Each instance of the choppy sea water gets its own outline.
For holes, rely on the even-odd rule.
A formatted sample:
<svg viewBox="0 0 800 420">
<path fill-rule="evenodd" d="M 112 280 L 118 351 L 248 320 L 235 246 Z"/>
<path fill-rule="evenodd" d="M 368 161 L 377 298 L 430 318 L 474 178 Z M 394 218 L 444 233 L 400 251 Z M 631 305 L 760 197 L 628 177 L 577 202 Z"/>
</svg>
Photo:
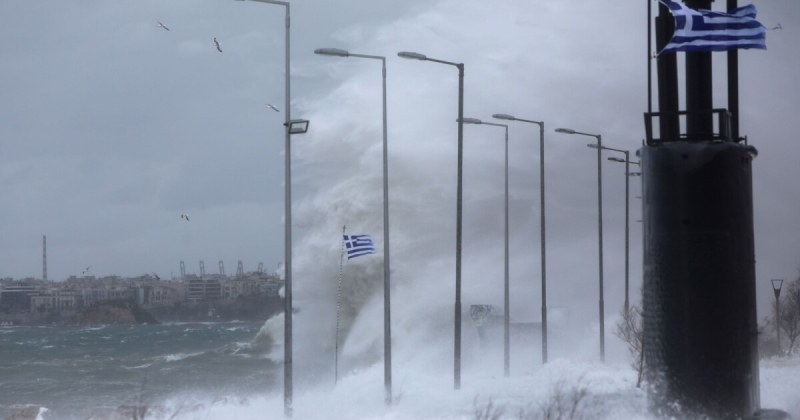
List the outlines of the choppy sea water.
<svg viewBox="0 0 800 420">
<path fill-rule="evenodd" d="M 90 328 L 44 327 L 22 327 L 0 328 L 0 419 L 26 406 L 35 405 L 49 408 L 48 418 L 80 419 L 112 412 L 121 406 L 143 404 L 156 407 L 160 402 L 185 396 L 207 401 L 234 397 L 239 398 L 263 394 L 275 388 L 279 365 L 265 357 L 266 349 L 257 349 L 251 344 L 261 327 L 260 323 L 182 323 L 161 325 L 111 326 Z"/>
</svg>

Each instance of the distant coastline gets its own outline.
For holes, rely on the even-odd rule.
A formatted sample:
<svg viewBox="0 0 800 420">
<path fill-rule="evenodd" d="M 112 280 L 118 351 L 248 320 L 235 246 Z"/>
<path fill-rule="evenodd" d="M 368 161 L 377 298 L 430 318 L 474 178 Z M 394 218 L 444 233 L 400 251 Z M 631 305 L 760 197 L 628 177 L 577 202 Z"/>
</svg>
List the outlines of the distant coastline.
<svg viewBox="0 0 800 420">
<path fill-rule="evenodd" d="M 0 313 L 0 327 L 23 326 L 82 326 L 151 324 L 181 322 L 228 322 L 233 321 L 262 322 L 283 310 L 283 299 L 276 296 L 254 295 L 250 296 L 242 296 L 233 300 L 212 300 L 197 302 L 177 302 L 171 305 L 140 305 L 133 300 L 120 299 L 101 302 L 78 310 L 64 310 L 41 313 L 34 312 L 6 314 Z"/>
<path fill-rule="evenodd" d="M 182 276 L 181 280 L 163 280 L 154 275 L 147 275 L 131 278 L 112 276 L 101 277 L 87 276 L 79 278 L 73 276 L 63 282 L 51 282 L 35 279 L 0 279 L 0 327 L 17 326 L 51 326 L 124 325 L 149 324 L 163 322 L 223 322 L 236 320 L 262 322 L 283 310 L 283 300 L 278 293 L 284 282 L 275 275 L 257 272 L 253 273 L 239 273 L 234 277 L 219 275 L 207 275 L 200 277 L 193 275 Z"/>
</svg>

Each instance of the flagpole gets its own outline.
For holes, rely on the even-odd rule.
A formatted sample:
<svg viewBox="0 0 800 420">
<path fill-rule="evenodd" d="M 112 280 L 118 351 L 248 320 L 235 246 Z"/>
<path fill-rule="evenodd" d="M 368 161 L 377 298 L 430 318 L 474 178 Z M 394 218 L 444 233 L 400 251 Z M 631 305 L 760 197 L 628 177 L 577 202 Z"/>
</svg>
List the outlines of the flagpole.
<svg viewBox="0 0 800 420">
<path fill-rule="evenodd" d="M 739 100 L 738 77 L 739 72 L 738 59 L 738 49 L 732 49 L 727 52 L 727 71 L 728 105 L 730 116 L 730 139 L 735 142 L 739 142 Z M 727 0 L 727 12 L 731 14 L 738 6 L 737 0 Z"/>
<path fill-rule="evenodd" d="M 343 225 L 342 241 L 340 257 L 340 267 L 338 284 L 337 301 L 336 326 L 335 333 L 335 384 L 338 383 L 338 338 L 340 318 L 341 300 L 343 273 L 343 259 L 345 250 L 344 239 L 346 226 Z"/>
<path fill-rule="evenodd" d="M 653 61 L 652 52 L 652 27 L 653 23 L 652 18 L 652 4 L 653 0 L 645 0 L 648 2 L 647 7 L 647 70 L 648 76 L 647 78 L 648 94 L 647 100 L 648 104 L 648 114 L 652 114 L 652 59 Z"/>
</svg>

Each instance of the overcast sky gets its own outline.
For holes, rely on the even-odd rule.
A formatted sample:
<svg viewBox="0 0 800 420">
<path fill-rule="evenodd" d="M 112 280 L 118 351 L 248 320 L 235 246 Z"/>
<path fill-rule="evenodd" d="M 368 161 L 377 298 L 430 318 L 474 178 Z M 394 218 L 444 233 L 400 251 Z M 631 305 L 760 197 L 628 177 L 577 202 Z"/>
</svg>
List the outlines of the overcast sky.
<svg viewBox="0 0 800 420">
<path fill-rule="evenodd" d="M 133 276 L 154 272 L 163 277 L 178 276 L 181 259 L 193 274 L 204 259 L 207 272 L 217 272 L 220 259 L 232 275 L 239 259 L 250 272 L 261 262 L 272 272 L 283 258 L 283 114 L 267 109 L 267 103 L 283 108 L 283 9 L 277 6 L 229 0 L 5 1 L 0 1 L 0 246 L 0 277 L 42 277 L 42 235 L 47 235 L 48 279 L 61 281 L 90 267 L 90 274 Z M 311 119 L 310 133 L 293 137 L 295 255 L 298 279 L 314 278 L 337 264 L 341 225 L 347 224 L 352 233 L 371 233 L 382 244 L 380 172 L 380 69 L 377 62 L 315 56 L 314 48 L 337 47 L 387 57 L 393 264 L 400 281 L 408 276 L 453 278 L 457 69 L 448 66 L 399 59 L 397 51 L 417 51 L 439 59 L 466 63 L 465 116 L 489 120 L 493 112 L 546 121 L 548 271 L 551 306 L 578 307 L 596 302 L 596 172 L 594 151 L 584 146 L 593 139 L 553 133 L 556 126 L 602 134 L 606 146 L 634 150 L 641 145 L 646 101 L 646 2 L 548 0 L 351 1 L 304 0 L 292 2 L 292 116 Z M 783 26 L 767 35 L 768 50 L 740 53 L 741 131 L 760 152 L 753 164 L 757 275 L 761 319 L 772 296 L 769 278 L 796 278 L 800 264 L 800 191 L 796 121 L 799 109 L 800 6 L 795 0 L 758 1 L 759 19 L 766 27 Z M 469 285 L 502 278 L 502 130 L 468 125 L 465 129 L 465 292 L 473 303 L 500 297 Z M 511 169 L 512 276 L 521 305 L 539 299 L 538 140 L 536 125 L 513 124 L 510 129 Z M 607 299 L 615 309 L 622 302 L 624 176 L 621 164 L 603 163 Z M 641 239 L 638 178 L 631 179 L 631 300 L 638 301 L 641 278 Z M 724 78 L 716 78 L 714 106 L 725 107 Z M 222 54 L 214 48 L 213 37 L 220 41 Z"/>
</svg>

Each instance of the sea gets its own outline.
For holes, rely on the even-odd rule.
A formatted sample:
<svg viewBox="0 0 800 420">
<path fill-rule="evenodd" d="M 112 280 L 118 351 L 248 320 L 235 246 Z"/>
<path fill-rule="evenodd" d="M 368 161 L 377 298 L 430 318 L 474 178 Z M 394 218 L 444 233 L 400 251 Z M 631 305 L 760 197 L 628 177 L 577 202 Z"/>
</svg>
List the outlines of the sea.
<svg viewBox="0 0 800 420">
<path fill-rule="evenodd" d="M 282 363 L 271 358 L 277 349 L 269 348 L 259 334 L 262 322 L 230 322 L 226 323 L 182 323 L 130 326 L 78 327 L 0 327 L 0 420 L 31 407 L 45 413 L 38 419 L 97 420 L 138 419 L 257 419 L 282 417 Z M 451 372 L 444 362 L 440 370 L 427 361 L 410 358 L 424 352 L 421 344 L 408 353 L 396 352 L 396 359 L 412 360 L 412 364 L 398 362 L 395 367 L 394 400 L 391 408 L 384 403 L 383 364 L 378 362 L 355 370 L 348 370 L 336 385 L 316 385 L 295 394 L 293 417 L 314 420 L 380 418 L 399 420 L 429 418 L 461 420 L 483 418 L 573 418 L 650 420 L 644 391 L 636 386 L 637 377 L 626 361 L 605 363 L 558 356 L 543 366 L 534 357 L 526 368 L 518 355 L 510 377 L 503 376 L 499 357 L 494 363 L 467 361 L 461 391 L 453 392 Z M 800 420 L 800 358 L 788 357 L 760 361 L 761 407 L 783 409 Z M 146 416 L 130 410 L 136 407 L 147 407 Z M 573 416 L 560 410 L 580 410 Z"/>
<path fill-rule="evenodd" d="M 152 325 L 84 327 L 0 327 L 0 420 L 29 406 L 46 407 L 48 419 L 75 419 L 102 418 L 119 411 L 121 407 L 149 406 L 154 408 L 167 401 L 185 400 L 197 402 L 262 395 L 276 388 L 281 365 L 268 358 L 268 350 L 254 344 L 262 323 L 246 322 L 180 323 Z"/>
</svg>

